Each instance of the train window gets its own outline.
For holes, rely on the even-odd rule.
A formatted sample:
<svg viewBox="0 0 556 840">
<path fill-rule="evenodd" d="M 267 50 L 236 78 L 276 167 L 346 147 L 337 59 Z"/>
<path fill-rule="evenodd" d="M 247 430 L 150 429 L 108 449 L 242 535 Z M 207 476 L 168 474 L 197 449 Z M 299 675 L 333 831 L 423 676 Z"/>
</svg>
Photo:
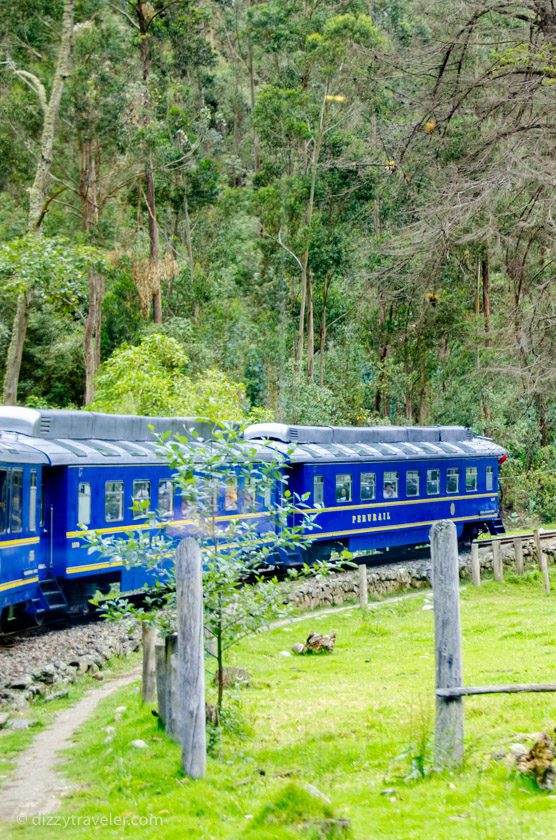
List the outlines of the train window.
<svg viewBox="0 0 556 840">
<path fill-rule="evenodd" d="M 8 475 L 6 470 L 2 469 L 0 472 L 0 534 L 5 534 L 7 527 L 7 514 L 8 492 Z"/>
<path fill-rule="evenodd" d="M 272 500 L 272 490 L 271 486 L 266 485 L 264 491 L 264 507 L 267 511 L 271 508 Z"/>
<path fill-rule="evenodd" d="M 460 473 L 459 468 L 455 467 L 447 468 L 446 477 L 446 489 L 447 493 L 457 493 L 459 490 L 459 477 Z"/>
<path fill-rule="evenodd" d="M 351 474 L 340 474 L 336 476 L 336 502 L 347 502 L 352 500 L 352 478 Z"/>
<path fill-rule="evenodd" d="M 315 506 L 324 506 L 324 475 L 315 475 L 313 479 L 313 502 Z"/>
<path fill-rule="evenodd" d="M 123 517 L 124 481 L 107 481 L 105 484 L 105 520 L 108 522 L 121 521 Z"/>
<path fill-rule="evenodd" d="M 477 490 L 478 484 L 477 467 L 466 467 L 466 492 L 473 492 Z"/>
<path fill-rule="evenodd" d="M 238 480 L 237 476 L 229 476 L 226 482 L 224 506 L 225 510 L 237 510 L 238 506 Z"/>
<path fill-rule="evenodd" d="M 78 486 L 78 524 L 89 525 L 91 521 L 91 486 L 89 482 L 81 482 Z"/>
<path fill-rule="evenodd" d="M 134 507 L 132 513 L 133 519 L 145 518 L 150 507 L 151 489 L 151 484 L 150 480 L 134 480 L 133 483 L 133 495 L 132 495 Z"/>
<path fill-rule="evenodd" d="M 360 495 L 361 501 L 369 501 L 376 498 L 376 474 L 371 472 L 361 472 L 360 487 Z"/>
<path fill-rule="evenodd" d="M 29 531 L 36 531 L 37 517 L 37 470 L 31 470 L 30 475 L 29 498 L 29 506 L 28 525 Z"/>
<path fill-rule="evenodd" d="M 10 532 L 17 533 L 22 531 L 23 527 L 23 470 L 15 469 L 12 472 L 10 503 Z"/>
<path fill-rule="evenodd" d="M 173 488 L 172 481 L 168 479 L 161 479 L 158 483 L 158 511 L 161 516 L 170 516 L 173 512 Z"/>
<path fill-rule="evenodd" d="M 427 472 L 427 495 L 438 495 L 440 492 L 440 469 L 428 469 Z"/>
<path fill-rule="evenodd" d="M 494 471 L 492 466 L 486 466 L 486 491 L 493 491 L 494 485 Z"/>
<path fill-rule="evenodd" d="M 383 494 L 384 498 L 398 498 L 399 474 L 397 471 L 388 471 L 384 473 L 383 480 Z"/>
<path fill-rule="evenodd" d="M 244 510 L 254 512 L 257 507 L 257 500 L 259 489 L 259 483 L 256 477 L 251 476 L 246 478 L 242 495 L 243 497 L 242 506 Z"/>
<path fill-rule="evenodd" d="M 414 497 L 419 496 L 419 471 L 408 471 L 406 474 L 406 497 Z"/>
</svg>

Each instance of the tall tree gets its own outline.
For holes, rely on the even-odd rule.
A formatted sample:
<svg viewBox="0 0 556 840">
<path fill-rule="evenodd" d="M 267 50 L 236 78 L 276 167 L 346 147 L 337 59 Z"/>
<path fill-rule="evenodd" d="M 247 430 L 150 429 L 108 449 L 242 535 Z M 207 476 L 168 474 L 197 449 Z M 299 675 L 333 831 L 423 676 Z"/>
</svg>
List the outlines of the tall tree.
<svg viewBox="0 0 556 840">
<path fill-rule="evenodd" d="M 64 0 L 60 42 L 55 70 L 49 97 L 45 88 L 37 76 L 24 69 L 19 68 L 8 59 L 8 66 L 20 80 L 29 86 L 37 96 L 42 113 L 42 128 L 39 147 L 39 155 L 33 183 L 29 190 L 28 232 L 39 234 L 49 203 L 48 193 L 53 155 L 53 149 L 63 90 L 70 71 L 70 62 L 73 37 L 75 0 Z M 32 297 L 32 288 L 24 288 L 19 292 L 7 356 L 3 394 L 5 405 L 15 405 L 17 401 L 17 392 L 27 326 Z"/>
</svg>

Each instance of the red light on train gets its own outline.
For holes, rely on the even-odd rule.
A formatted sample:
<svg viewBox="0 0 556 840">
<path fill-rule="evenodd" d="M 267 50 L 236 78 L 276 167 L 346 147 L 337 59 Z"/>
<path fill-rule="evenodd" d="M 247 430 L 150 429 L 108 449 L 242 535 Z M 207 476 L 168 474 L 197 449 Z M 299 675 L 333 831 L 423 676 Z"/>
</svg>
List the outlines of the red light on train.
<svg viewBox="0 0 556 840">
<path fill-rule="evenodd" d="M 509 457 L 505 454 L 501 456 L 500 456 L 498 460 L 499 465 L 502 465 L 508 458 Z"/>
</svg>

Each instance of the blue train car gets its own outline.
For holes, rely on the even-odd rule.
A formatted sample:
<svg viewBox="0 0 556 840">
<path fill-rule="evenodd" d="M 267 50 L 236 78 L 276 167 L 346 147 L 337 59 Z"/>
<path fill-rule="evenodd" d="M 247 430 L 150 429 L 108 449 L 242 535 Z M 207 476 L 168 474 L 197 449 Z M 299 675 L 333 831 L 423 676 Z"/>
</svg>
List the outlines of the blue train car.
<svg viewBox="0 0 556 840">
<path fill-rule="evenodd" d="M 30 602 L 35 595 L 39 577 L 38 567 L 40 534 L 39 530 L 41 503 L 41 474 L 46 458 L 34 449 L 8 437 L 0 439 L 0 606 L 12 614 L 21 603 Z"/>
<path fill-rule="evenodd" d="M 352 552 L 387 549 L 428 543 L 431 524 L 441 519 L 450 519 L 455 523 L 459 539 L 468 541 L 484 530 L 494 534 L 503 532 L 498 503 L 498 465 L 508 457 L 506 451 L 487 438 L 476 436 L 465 427 L 396 427 L 344 428 L 287 426 L 279 424 L 258 424 L 245 430 L 248 440 L 267 439 L 289 462 L 291 490 L 301 495 L 308 493 L 311 512 L 316 515 L 318 529 L 314 532 L 310 556 L 327 556 L 333 548 L 346 549 Z"/>
<path fill-rule="evenodd" d="M 0 409 L 0 466 L 4 456 L 9 462 L 0 474 L 6 496 L 3 510 L 7 525 L 0 537 L 0 618 L 11 618 L 15 604 L 38 617 L 51 610 L 81 611 L 97 590 L 106 593 L 115 582 L 122 592 L 129 592 L 155 580 L 160 571 L 125 567 L 120 560 L 110 559 L 95 552 L 91 554 L 83 536 L 91 532 L 107 536 L 123 536 L 137 530 L 157 531 L 158 527 L 141 511 L 133 508 L 138 500 L 157 514 L 167 533 L 176 539 L 191 531 L 191 524 L 173 482 L 170 467 L 161 460 L 156 435 L 168 433 L 207 439 L 212 433 L 211 425 L 191 418 L 155 418 L 93 414 L 88 412 L 46 411 L 8 407 Z M 236 478 L 218 500 L 217 524 L 224 534 L 230 522 L 244 517 L 241 508 L 246 497 L 241 478 Z M 261 531 L 269 527 L 268 517 L 260 513 Z M 21 511 L 20 524 L 16 525 L 16 507 Z"/>
<path fill-rule="evenodd" d="M 18 608 L 39 616 L 51 610 L 81 610 L 96 591 L 107 592 L 114 583 L 125 593 L 155 579 L 156 572 L 125 567 L 120 560 L 89 552 L 82 527 L 102 535 L 125 535 L 138 530 L 157 531 L 164 522 L 166 534 L 178 539 L 193 528 L 174 483 L 170 466 L 161 459 L 155 436 L 166 433 L 209 439 L 213 427 L 190 418 L 148 418 L 3 407 L 0 411 L 0 619 L 10 618 Z M 498 509 L 498 466 L 507 456 L 502 448 L 462 427 L 388 427 L 354 428 L 311 427 L 258 424 L 245 430 L 246 447 L 260 446 L 261 460 L 273 452 L 294 494 L 307 495 L 318 529 L 312 532 L 310 549 L 279 555 L 278 562 L 297 563 L 327 556 L 335 549 L 366 551 L 427 544 L 431 523 L 447 517 L 456 523 L 459 538 L 470 539 L 482 529 L 498 534 L 503 528 Z M 269 512 L 284 487 L 280 481 L 261 499 L 232 469 L 218 495 L 216 520 L 224 549 L 230 524 L 249 518 L 260 534 L 276 527 Z M 158 525 L 133 506 L 138 501 L 158 513 Z"/>
</svg>

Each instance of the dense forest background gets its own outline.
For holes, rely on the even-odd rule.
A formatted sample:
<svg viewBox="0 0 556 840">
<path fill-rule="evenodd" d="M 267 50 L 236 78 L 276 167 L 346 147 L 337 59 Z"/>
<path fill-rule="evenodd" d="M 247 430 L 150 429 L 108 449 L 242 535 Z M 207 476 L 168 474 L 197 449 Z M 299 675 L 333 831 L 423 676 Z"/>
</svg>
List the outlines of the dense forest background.
<svg viewBox="0 0 556 840">
<path fill-rule="evenodd" d="M 505 503 L 514 516 L 556 520 L 555 383 L 556 8 L 551 0 L 268 0 L 78 0 L 0 0 L 0 354 L 5 402 L 32 406 L 83 407 L 114 411 L 268 417 L 291 422 L 348 424 L 397 423 L 462 423 L 495 437 L 512 455 L 505 469 Z"/>
</svg>

